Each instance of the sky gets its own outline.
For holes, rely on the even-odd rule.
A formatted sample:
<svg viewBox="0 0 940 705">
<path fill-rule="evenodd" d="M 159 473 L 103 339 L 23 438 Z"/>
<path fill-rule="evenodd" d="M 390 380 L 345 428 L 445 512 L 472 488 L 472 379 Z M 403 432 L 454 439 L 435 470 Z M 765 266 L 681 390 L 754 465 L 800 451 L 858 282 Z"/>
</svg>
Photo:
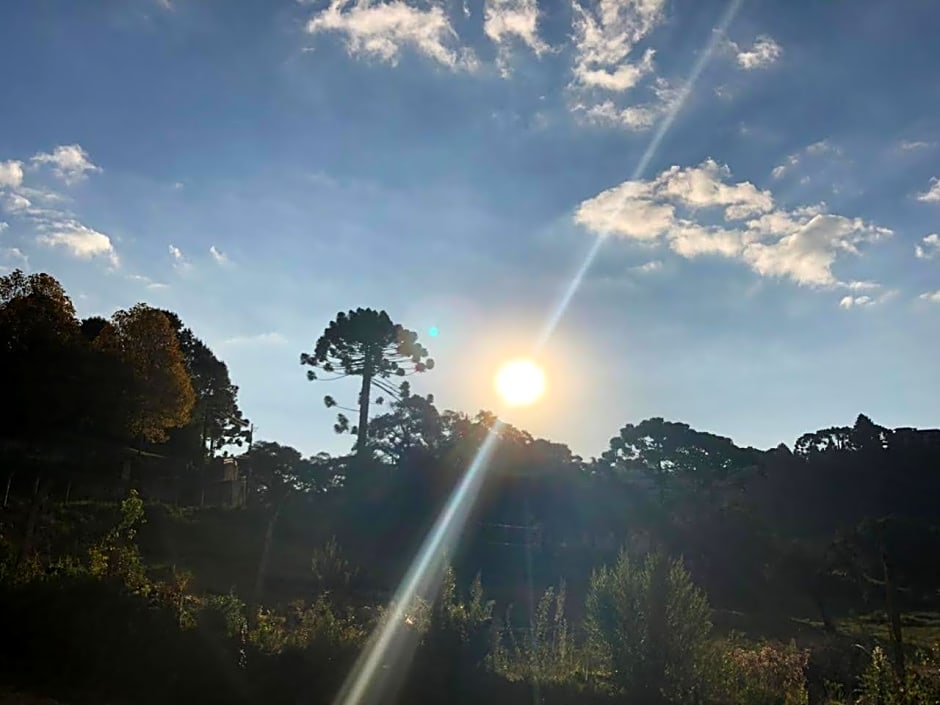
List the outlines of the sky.
<svg viewBox="0 0 940 705">
<path fill-rule="evenodd" d="M 821 427 L 850 424 L 860 412 L 887 426 L 935 426 L 940 418 L 940 156 L 939 5 L 920 0 L 833 2 L 669 0 L 316 0 L 6 0 L 0 8 L 0 64 L 6 67 L 0 102 L 0 270 L 49 271 L 66 286 L 81 316 L 106 315 L 141 301 L 174 311 L 227 362 L 258 436 L 310 452 L 347 450 L 351 439 L 335 437 L 323 394 L 354 404 L 355 384 L 307 382 L 299 360 L 338 311 L 364 306 L 386 309 L 394 320 L 418 332 L 437 363 L 433 371 L 411 378 L 415 391 L 434 394 L 438 406 L 469 412 L 500 407 L 490 381 L 501 361 L 539 349 L 549 388 L 541 404 L 503 414 L 516 425 L 593 457 L 624 424 L 660 415 L 758 447 L 771 447 Z"/>
</svg>

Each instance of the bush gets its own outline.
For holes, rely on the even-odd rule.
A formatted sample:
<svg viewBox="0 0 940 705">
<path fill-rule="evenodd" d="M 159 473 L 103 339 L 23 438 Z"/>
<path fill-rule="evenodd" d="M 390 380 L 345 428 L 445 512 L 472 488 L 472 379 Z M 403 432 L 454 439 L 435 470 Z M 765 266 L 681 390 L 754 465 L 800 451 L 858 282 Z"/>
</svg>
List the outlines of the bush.
<svg viewBox="0 0 940 705">
<path fill-rule="evenodd" d="M 685 702 L 700 698 L 704 686 L 709 647 L 708 639 L 711 629 L 710 610 L 704 593 L 693 584 L 681 561 L 672 561 L 661 555 L 648 555 L 644 561 L 634 561 L 623 550 L 615 566 L 598 569 L 592 576 L 586 604 L 587 648 L 593 663 L 616 690 L 643 703 L 660 702 Z"/>
<path fill-rule="evenodd" d="M 517 638 L 507 611 L 506 625 L 496 631 L 495 639 L 490 658 L 493 670 L 510 680 L 522 680 L 533 683 L 566 683 L 574 680 L 580 671 L 582 664 L 565 614 L 566 589 L 563 580 L 556 593 L 554 588 L 548 588 L 540 600 L 535 612 L 533 624 L 523 631 L 521 638 Z"/>
<path fill-rule="evenodd" d="M 794 642 L 784 645 L 767 642 L 756 645 L 748 645 L 732 640 L 732 642 L 716 645 L 717 661 L 713 670 L 713 698 L 718 702 L 730 705 L 807 705 L 809 699 L 806 678 L 806 670 L 809 659 L 809 651 L 798 649 Z"/>
<path fill-rule="evenodd" d="M 858 702 L 862 705 L 934 705 L 940 701 L 940 643 L 933 648 L 916 654 L 909 664 L 902 681 L 896 674 L 889 659 L 881 647 L 877 646 L 872 650 L 870 662 L 860 680 Z"/>
</svg>

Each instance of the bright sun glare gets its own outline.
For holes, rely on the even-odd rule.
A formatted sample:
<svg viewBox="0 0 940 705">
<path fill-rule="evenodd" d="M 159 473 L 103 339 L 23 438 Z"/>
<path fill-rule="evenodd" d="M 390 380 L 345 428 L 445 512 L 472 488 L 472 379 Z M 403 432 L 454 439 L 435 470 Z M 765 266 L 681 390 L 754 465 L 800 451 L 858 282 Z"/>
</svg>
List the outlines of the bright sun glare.
<svg viewBox="0 0 940 705">
<path fill-rule="evenodd" d="M 533 360 L 526 358 L 521 358 L 504 363 L 497 372 L 495 382 L 496 390 L 505 403 L 511 406 L 527 406 L 532 404 L 542 397 L 545 390 L 545 378 L 543 370 Z"/>
</svg>

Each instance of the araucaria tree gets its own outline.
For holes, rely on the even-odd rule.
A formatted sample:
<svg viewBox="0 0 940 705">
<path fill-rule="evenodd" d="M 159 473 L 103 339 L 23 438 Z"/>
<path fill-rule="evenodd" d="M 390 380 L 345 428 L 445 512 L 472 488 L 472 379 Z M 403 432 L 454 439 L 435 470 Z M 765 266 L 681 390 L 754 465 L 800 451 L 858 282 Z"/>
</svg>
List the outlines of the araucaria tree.
<svg viewBox="0 0 940 705">
<path fill-rule="evenodd" d="M 434 364 L 427 351 L 418 341 L 417 333 L 393 322 L 385 311 L 360 308 L 346 313 L 340 311 L 317 341 L 314 352 L 301 354 L 301 364 L 316 368 L 330 376 L 318 377 L 316 370 L 308 370 L 307 375 L 310 380 L 330 380 L 353 376 L 361 377 L 361 386 L 358 403 L 359 422 L 354 429 L 348 429 L 348 419 L 340 413 L 335 427 L 337 431 L 351 430 L 357 434 L 356 451 L 361 458 L 367 449 L 369 407 L 373 385 L 390 394 L 394 391 L 384 380 L 392 376 L 403 376 L 432 369 Z M 331 396 L 323 399 L 328 407 L 336 405 Z"/>
</svg>

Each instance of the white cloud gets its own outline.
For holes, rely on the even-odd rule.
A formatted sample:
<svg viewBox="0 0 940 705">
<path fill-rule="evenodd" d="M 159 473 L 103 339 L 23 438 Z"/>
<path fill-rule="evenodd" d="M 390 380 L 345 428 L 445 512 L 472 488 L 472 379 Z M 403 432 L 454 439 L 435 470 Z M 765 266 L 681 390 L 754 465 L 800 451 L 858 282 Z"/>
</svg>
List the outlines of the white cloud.
<svg viewBox="0 0 940 705">
<path fill-rule="evenodd" d="M 915 256 L 920 259 L 931 259 L 940 254 L 940 234 L 933 233 L 923 237 L 921 244 L 915 245 Z"/>
<path fill-rule="evenodd" d="M 732 174 L 727 167 L 708 159 L 696 167 L 672 167 L 650 180 L 627 181 L 583 202 L 574 214 L 575 221 L 595 233 L 649 242 L 666 242 L 673 251 L 687 259 L 708 254 L 741 260 L 762 276 L 788 278 L 802 285 L 816 287 L 845 286 L 854 290 L 878 286 L 864 282 L 841 283 L 832 272 L 833 263 L 843 254 L 859 254 L 858 245 L 891 236 L 892 232 L 860 220 L 827 213 L 823 203 L 787 210 L 777 207 L 770 191 L 759 189 L 749 182 L 729 183 Z"/>
<path fill-rule="evenodd" d="M 71 184 L 85 179 L 88 173 L 100 172 L 101 168 L 92 163 L 87 152 L 78 144 L 56 146 L 52 153 L 39 153 L 32 157 L 32 161 L 37 164 L 50 164 L 53 168 L 53 173 L 67 184 Z"/>
<path fill-rule="evenodd" d="M 17 193 L 7 193 L 4 198 L 4 209 L 12 213 L 19 213 L 27 210 L 32 206 L 32 202 L 28 198 Z"/>
<path fill-rule="evenodd" d="M 181 249 L 171 243 L 168 247 L 168 251 L 173 261 L 173 267 L 179 272 L 183 272 L 191 268 L 191 264 L 185 256 Z"/>
<path fill-rule="evenodd" d="M 729 220 L 735 220 L 769 211 L 774 207 L 770 191 L 761 191 L 748 181 L 735 184 L 727 184 L 723 181 L 731 175 L 727 166 L 719 164 L 712 159 L 708 159 L 698 166 L 682 168 L 674 166 L 661 174 L 656 180 L 657 193 L 663 198 L 677 200 L 692 208 L 725 207 L 725 217 Z"/>
<path fill-rule="evenodd" d="M 841 156 L 843 152 L 841 148 L 835 145 L 827 139 L 810 144 L 794 153 L 787 156 L 782 163 L 772 169 L 771 175 L 775 179 L 779 179 L 799 165 L 805 155 L 819 156 L 827 154 L 831 154 L 835 156 Z"/>
<path fill-rule="evenodd" d="M 155 281 L 145 275 L 135 274 L 126 275 L 129 280 L 141 283 L 149 290 L 158 290 L 168 288 L 167 284 Z"/>
<path fill-rule="evenodd" d="M 220 265 L 226 265 L 230 264 L 230 260 L 226 255 L 213 245 L 209 247 L 209 252 L 215 262 Z"/>
<path fill-rule="evenodd" d="M 0 253 L 7 262 L 15 262 L 22 266 L 28 266 L 28 257 L 18 247 L 12 247 L 0 249 Z"/>
<path fill-rule="evenodd" d="M 801 225 L 797 229 L 773 242 L 753 242 L 744 249 L 743 256 L 755 271 L 765 276 L 788 277 L 800 284 L 821 287 L 835 286 L 839 284 L 831 269 L 839 254 L 845 252 L 858 255 L 857 245 L 863 242 L 872 242 L 892 234 L 890 230 L 873 226 L 859 219 L 852 219 L 837 215 L 817 214 Z M 757 230 L 758 237 L 765 234 Z"/>
<path fill-rule="evenodd" d="M 930 180 L 930 186 L 927 191 L 924 192 L 917 195 L 917 200 L 924 202 L 940 202 L 940 178 L 935 177 Z"/>
<path fill-rule="evenodd" d="M 937 146 L 937 142 L 933 142 L 918 140 L 903 140 L 898 143 L 898 150 L 908 152 L 933 148 Z"/>
<path fill-rule="evenodd" d="M 306 25 L 306 31 L 311 34 L 333 32 L 345 35 L 347 51 L 354 56 L 372 57 L 394 65 L 398 62 L 403 48 L 407 46 L 429 58 L 451 69 L 474 69 L 478 63 L 471 52 L 454 48 L 457 41 L 457 35 L 442 7 L 432 4 L 425 9 L 411 6 L 400 0 L 382 3 L 371 0 L 332 0 L 329 6 L 312 17 Z"/>
<path fill-rule="evenodd" d="M 633 88 L 642 76 L 652 71 L 653 51 L 647 50 L 639 62 L 630 60 L 636 45 L 662 20 L 664 0 L 635 0 L 629 3 L 618 0 L 600 0 L 594 12 L 575 0 L 573 6 L 574 18 L 573 22 L 575 59 L 573 68 L 574 82 L 580 86 L 620 92 Z"/>
<path fill-rule="evenodd" d="M 940 303 L 940 290 L 930 292 L 925 292 L 919 296 L 920 299 L 931 303 Z"/>
<path fill-rule="evenodd" d="M 9 228 L 9 224 L 8 223 L 4 221 L 0 221 L 0 234 Z"/>
<path fill-rule="evenodd" d="M 659 260 L 653 260 L 637 266 L 633 268 L 636 271 L 645 274 L 651 273 L 659 271 L 663 268 L 663 263 Z"/>
<path fill-rule="evenodd" d="M 614 235 L 641 240 L 654 240 L 664 233 L 674 222 L 675 210 L 673 204 L 654 202 L 654 189 L 652 183 L 641 181 L 626 181 L 582 203 L 575 214 L 576 222 L 597 233 L 607 235 Z"/>
<path fill-rule="evenodd" d="M 484 32 L 499 49 L 498 61 L 504 72 L 509 72 L 506 67 L 511 43 L 516 40 L 528 47 L 538 56 L 549 48 L 538 36 L 538 8 L 536 0 L 486 0 L 484 11 Z"/>
<path fill-rule="evenodd" d="M 22 162 L 14 160 L 0 161 L 0 187 L 7 187 L 16 188 L 22 184 L 23 174 Z"/>
<path fill-rule="evenodd" d="M 767 67 L 777 62 L 783 54 L 782 48 L 771 36 L 763 35 L 757 38 L 750 49 L 740 49 L 738 45 L 731 43 L 736 53 L 736 60 L 739 66 L 746 70 L 753 70 Z"/>
<path fill-rule="evenodd" d="M 856 307 L 866 307 L 874 305 L 875 301 L 870 297 L 865 295 L 855 297 L 851 296 L 846 296 L 841 299 L 839 303 L 839 307 L 847 310 Z"/>
<path fill-rule="evenodd" d="M 805 149 L 805 153 L 815 155 L 829 153 L 840 155 L 842 154 L 842 149 L 833 144 L 829 139 L 824 139 L 808 145 Z"/>
<path fill-rule="evenodd" d="M 863 291 L 876 290 L 881 288 L 880 284 L 874 282 L 862 281 L 852 281 L 844 284 L 844 287 L 852 291 Z"/>
<path fill-rule="evenodd" d="M 282 345 L 288 342 L 285 336 L 276 332 L 268 332 L 252 335 L 244 335 L 231 337 L 223 341 L 223 344 L 232 346 L 241 345 Z"/>
<path fill-rule="evenodd" d="M 112 266 L 116 267 L 120 264 L 117 254 L 109 237 L 74 220 L 64 220 L 40 225 L 40 230 L 44 231 L 36 240 L 41 244 L 52 247 L 61 247 L 69 251 L 72 255 L 81 259 L 89 259 L 95 257 L 106 257 Z"/>
<path fill-rule="evenodd" d="M 612 100 L 608 99 L 598 102 L 575 102 L 572 107 L 574 111 L 582 114 L 588 123 L 628 128 L 634 131 L 640 131 L 648 129 L 671 110 L 679 98 L 679 91 L 664 79 L 657 78 L 651 88 L 653 100 L 620 108 Z"/>
</svg>

